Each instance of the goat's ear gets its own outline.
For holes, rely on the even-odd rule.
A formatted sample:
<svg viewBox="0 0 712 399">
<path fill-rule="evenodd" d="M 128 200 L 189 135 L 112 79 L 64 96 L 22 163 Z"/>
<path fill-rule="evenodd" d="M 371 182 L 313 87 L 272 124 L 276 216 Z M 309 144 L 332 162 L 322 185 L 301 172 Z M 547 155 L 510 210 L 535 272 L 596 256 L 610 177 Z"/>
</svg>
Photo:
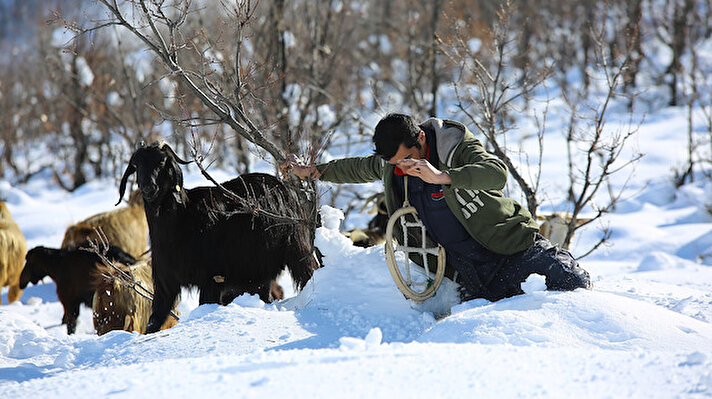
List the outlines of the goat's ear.
<svg viewBox="0 0 712 399">
<path fill-rule="evenodd" d="M 171 192 L 176 202 L 181 205 L 185 205 L 184 201 L 183 184 L 183 177 L 182 172 L 179 166 L 176 162 L 169 162 L 169 174 L 171 178 Z"/>
<path fill-rule="evenodd" d="M 119 195 L 120 195 L 119 199 L 115 205 L 119 205 L 121 202 L 125 193 L 126 185 L 128 177 L 136 171 L 136 168 L 133 162 L 133 156 L 132 158 L 129 162 L 129 164 L 126 169 L 121 180 L 119 190 Z"/>
</svg>

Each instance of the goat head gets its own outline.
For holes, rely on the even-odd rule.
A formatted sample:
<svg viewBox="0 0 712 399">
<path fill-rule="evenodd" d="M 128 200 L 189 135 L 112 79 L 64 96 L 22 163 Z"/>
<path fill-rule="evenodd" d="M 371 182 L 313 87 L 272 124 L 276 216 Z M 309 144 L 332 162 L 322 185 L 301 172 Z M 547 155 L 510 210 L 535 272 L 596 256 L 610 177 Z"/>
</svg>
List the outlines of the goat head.
<svg viewBox="0 0 712 399">
<path fill-rule="evenodd" d="M 178 204 L 184 204 L 183 177 L 179 164 L 186 164 L 190 163 L 183 160 L 165 143 L 154 143 L 147 146 L 140 146 L 131 157 L 121 180 L 119 191 L 120 196 L 117 205 L 121 202 L 125 192 L 127 180 L 132 174 L 136 172 L 136 181 L 146 203 L 160 203 L 167 193 L 171 193 Z"/>
<path fill-rule="evenodd" d="M 47 273 L 43 266 L 47 251 L 45 247 L 38 246 L 32 249 L 26 254 L 26 263 L 20 275 L 20 288 L 25 289 L 30 282 L 35 285 L 45 277 Z"/>
</svg>

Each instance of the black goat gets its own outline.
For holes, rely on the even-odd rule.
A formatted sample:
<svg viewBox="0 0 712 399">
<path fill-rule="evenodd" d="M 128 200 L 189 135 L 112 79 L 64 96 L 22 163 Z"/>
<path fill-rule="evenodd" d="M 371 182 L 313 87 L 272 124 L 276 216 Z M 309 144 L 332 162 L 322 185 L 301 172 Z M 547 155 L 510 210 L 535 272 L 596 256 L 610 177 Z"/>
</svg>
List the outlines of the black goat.
<svg viewBox="0 0 712 399">
<path fill-rule="evenodd" d="M 27 252 L 25 265 L 20 276 L 20 286 L 23 290 L 29 283 L 36 284 L 48 275 L 55 281 L 57 295 L 64 308 L 62 323 L 67 325 L 67 334 L 74 334 L 81 303 L 91 307 L 95 290 L 92 282 L 94 273 L 103 263 L 99 255 L 93 252 L 80 249 L 56 249 L 39 246 Z M 119 247 L 109 246 L 105 255 L 109 261 L 121 263 L 127 265 L 133 264 L 135 259 Z"/>
<path fill-rule="evenodd" d="M 130 160 L 119 187 L 120 201 L 124 194 L 128 177 L 135 172 L 143 196 L 152 250 L 153 277 L 155 290 L 151 316 L 146 329 L 147 333 L 156 332 L 166 319 L 182 286 L 197 286 L 200 292 L 199 303 L 219 303 L 225 305 L 242 293 L 258 294 L 263 301 L 270 302 L 270 285 L 287 266 L 298 288 L 302 288 L 318 265 L 312 254 L 313 241 L 312 228 L 302 220 L 297 222 L 301 207 L 295 193 L 274 176 L 260 173 L 246 174 L 221 184 L 228 194 L 218 187 L 199 187 L 184 191 L 182 171 L 177 163 L 186 164 L 165 144 L 154 143 L 137 149 Z"/>
</svg>

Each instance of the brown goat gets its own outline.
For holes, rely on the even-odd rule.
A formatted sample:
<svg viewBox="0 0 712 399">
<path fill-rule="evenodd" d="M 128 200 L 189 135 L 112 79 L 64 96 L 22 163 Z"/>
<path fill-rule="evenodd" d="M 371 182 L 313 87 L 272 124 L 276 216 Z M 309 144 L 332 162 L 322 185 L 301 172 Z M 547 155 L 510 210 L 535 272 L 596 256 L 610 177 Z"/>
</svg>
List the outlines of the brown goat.
<svg viewBox="0 0 712 399">
<path fill-rule="evenodd" d="M 366 229 L 366 230 L 355 228 L 352 230 L 343 232 L 343 234 L 351 240 L 355 246 L 361 247 L 365 248 L 378 245 L 385 243 L 385 236 L 384 232 L 379 229 Z"/>
<path fill-rule="evenodd" d="M 19 299 L 22 294 L 19 282 L 27 250 L 25 238 L 17 225 L 13 220 L 5 202 L 0 202 L 0 287 L 9 286 L 8 299 L 9 304 Z M 0 296 L 0 305 L 2 304 L 2 300 Z"/>
<path fill-rule="evenodd" d="M 103 335 L 113 330 L 135 331 L 145 334 L 145 327 L 152 312 L 151 301 L 134 290 L 130 284 L 135 282 L 152 293 L 154 289 L 151 264 L 151 258 L 141 260 L 130 266 L 116 265 L 128 278 L 118 271 L 108 266 L 100 265 L 94 273 L 93 280 L 95 291 L 92 304 L 93 314 L 93 323 L 98 335 Z M 162 326 L 161 330 L 173 327 L 178 322 L 175 318 L 169 316 Z M 176 300 L 172 311 L 178 314 L 175 308 L 180 300 Z M 141 288 L 136 287 L 140 292 L 145 293 Z"/>
<path fill-rule="evenodd" d="M 571 214 L 563 212 L 556 212 L 549 215 L 538 216 L 537 218 L 543 221 L 539 228 L 539 233 L 546 238 L 553 244 L 558 246 L 564 249 L 568 249 L 568 245 L 564 246 L 564 242 L 568 231 L 568 226 L 572 218 Z M 577 218 L 574 230 L 592 220 L 587 218 Z"/>
<path fill-rule="evenodd" d="M 375 200 L 373 207 L 368 213 L 376 215 L 369 221 L 367 229 L 356 228 L 348 231 L 342 233 L 350 238 L 354 245 L 360 247 L 369 247 L 385 243 L 385 239 L 386 228 L 389 220 L 385 203 L 385 197 L 383 193 L 379 193 L 366 200 L 366 206 L 370 201 Z M 360 210 L 364 210 L 365 206 Z"/>
<path fill-rule="evenodd" d="M 105 212 L 94 215 L 67 228 L 61 247 L 65 249 L 75 249 L 87 245 L 89 241 L 101 241 L 96 231 L 100 229 L 106 237 L 108 243 L 121 248 L 137 259 L 147 251 L 148 233 L 148 226 L 143 205 L 143 199 L 139 191 L 135 190 L 130 197 L 128 206 L 120 209 Z"/>
<path fill-rule="evenodd" d="M 49 275 L 55 283 L 57 288 L 57 295 L 64 308 L 62 323 L 67 325 L 67 334 L 73 334 L 76 330 L 76 325 L 81 303 L 91 307 L 94 290 L 90 281 L 93 272 L 104 263 L 96 253 L 77 249 L 54 249 L 39 246 L 32 249 L 26 254 L 26 263 L 20 276 L 20 288 L 25 288 L 29 283 L 36 284 L 46 276 Z M 135 263 L 135 259 L 118 247 L 109 246 L 106 256 L 110 261 L 131 264 Z"/>
</svg>

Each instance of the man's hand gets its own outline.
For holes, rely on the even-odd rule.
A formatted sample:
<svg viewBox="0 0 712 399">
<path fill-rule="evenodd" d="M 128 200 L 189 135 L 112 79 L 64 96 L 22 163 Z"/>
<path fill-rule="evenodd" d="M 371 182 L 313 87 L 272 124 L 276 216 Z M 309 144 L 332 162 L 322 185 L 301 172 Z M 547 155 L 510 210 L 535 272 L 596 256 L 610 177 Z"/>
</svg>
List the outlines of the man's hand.
<svg viewBox="0 0 712 399">
<path fill-rule="evenodd" d="M 285 162 L 279 165 L 279 168 L 284 175 L 290 172 L 302 180 L 309 179 L 307 178 L 316 179 L 320 179 L 321 173 L 317 169 L 315 165 L 303 165 L 299 160 L 294 154 L 289 154 Z"/>
<path fill-rule="evenodd" d="M 398 161 L 397 165 L 402 171 L 408 175 L 415 176 L 428 183 L 435 184 L 451 184 L 451 179 L 448 173 L 439 170 L 432 165 L 425 159 L 403 159 Z"/>
</svg>

